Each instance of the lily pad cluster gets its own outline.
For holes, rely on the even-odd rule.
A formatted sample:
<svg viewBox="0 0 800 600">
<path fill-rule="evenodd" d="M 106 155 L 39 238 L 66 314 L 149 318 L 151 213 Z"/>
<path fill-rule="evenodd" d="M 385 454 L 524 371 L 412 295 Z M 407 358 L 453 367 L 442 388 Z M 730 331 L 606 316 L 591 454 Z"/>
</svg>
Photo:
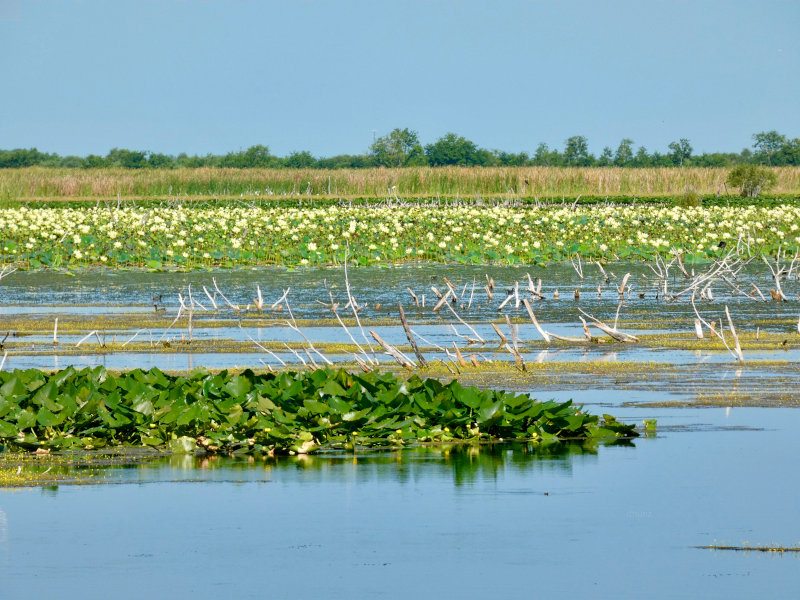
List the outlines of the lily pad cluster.
<svg viewBox="0 0 800 600">
<path fill-rule="evenodd" d="M 404 381 L 389 373 L 352 374 L 342 369 L 257 374 L 250 370 L 235 374 L 198 369 L 185 376 L 168 375 L 156 368 L 115 374 L 101 367 L 78 370 L 71 367 L 50 374 L 36 369 L 0 372 L 0 446 L 10 449 L 47 450 L 90 449 L 111 446 L 153 446 L 174 452 L 259 453 L 307 453 L 327 449 L 396 446 L 426 442 L 483 441 L 502 439 L 524 439 L 544 443 L 570 439 L 629 438 L 637 435 L 633 426 L 617 422 L 612 416 L 592 416 L 570 402 L 539 402 L 529 396 L 462 386 L 456 381 L 446 383 L 416 376 Z"/>
</svg>

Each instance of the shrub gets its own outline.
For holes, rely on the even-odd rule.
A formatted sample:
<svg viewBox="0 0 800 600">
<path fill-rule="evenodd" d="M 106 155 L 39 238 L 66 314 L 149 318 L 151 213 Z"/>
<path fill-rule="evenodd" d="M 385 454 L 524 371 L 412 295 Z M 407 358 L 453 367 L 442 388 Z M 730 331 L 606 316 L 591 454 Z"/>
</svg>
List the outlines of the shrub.
<svg viewBox="0 0 800 600">
<path fill-rule="evenodd" d="M 683 208 L 694 207 L 702 207 L 702 198 L 698 192 L 694 188 L 689 188 L 681 195 L 674 198 L 673 202 L 674 206 Z"/>
<path fill-rule="evenodd" d="M 767 168 L 756 165 L 746 164 L 733 168 L 729 174 L 727 180 L 728 186 L 739 188 L 741 196 L 750 198 L 757 197 L 761 191 L 766 190 L 773 186 L 777 183 L 777 178 L 775 174 Z"/>
</svg>

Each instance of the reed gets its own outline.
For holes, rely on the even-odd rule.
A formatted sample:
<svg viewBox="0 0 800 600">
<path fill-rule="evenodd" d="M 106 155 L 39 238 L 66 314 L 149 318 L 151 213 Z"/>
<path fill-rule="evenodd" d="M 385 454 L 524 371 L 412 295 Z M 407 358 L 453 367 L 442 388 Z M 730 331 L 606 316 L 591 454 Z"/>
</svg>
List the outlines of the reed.
<svg viewBox="0 0 800 600">
<path fill-rule="evenodd" d="M 643 168 L 481 167 L 429 167 L 328 170 L 312 169 L 234 169 L 216 168 L 135 170 L 116 168 L 78 170 L 32 167 L 0 170 L 0 199 L 81 199 L 198 197 L 211 198 L 254 196 L 270 198 L 293 197 L 437 197 L 509 196 L 531 198 L 553 198 L 585 196 L 626 196 L 639 197 L 676 196 L 690 190 L 699 194 L 728 194 L 725 183 L 729 170 L 724 168 Z M 776 194 L 800 193 L 800 167 L 776 167 L 771 169 L 777 178 Z"/>
</svg>

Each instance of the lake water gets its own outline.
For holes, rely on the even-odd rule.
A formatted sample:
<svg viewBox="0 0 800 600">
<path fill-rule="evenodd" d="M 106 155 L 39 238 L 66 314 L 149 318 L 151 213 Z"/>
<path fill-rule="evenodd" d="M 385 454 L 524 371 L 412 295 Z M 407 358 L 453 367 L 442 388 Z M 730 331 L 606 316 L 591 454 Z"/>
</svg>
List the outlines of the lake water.
<svg viewBox="0 0 800 600">
<path fill-rule="evenodd" d="M 105 472 L 106 485 L 0 490 L 0 599 L 41 596 L 71 598 L 182 598 L 192 595 L 249 598 L 427 598 L 560 597 L 577 594 L 592 598 L 726 598 L 795 597 L 800 589 L 800 555 L 695 549 L 707 544 L 800 544 L 798 449 L 799 411 L 790 408 L 676 409 L 621 406 L 623 402 L 686 400 L 707 392 L 790 393 L 799 377 L 797 348 L 746 352 L 748 363 L 738 365 L 727 353 L 616 345 L 525 350 L 527 362 L 604 361 L 635 365 L 649 360 L 666 365 L 636 380 L 620 369 L 602 374 L 567 374 L 537 389 L 522 377 L 504 382 L 504 386 L 542 398 L 575 399 L 597 414 L 607 411 L 630 423 L 657 417 L 659 434 L 624 446 L 558 446 L 541 453 L 519 443 L 489 447 L 418 448 L 395 452 L 285 458 L 269 462 L 174 457 Z M 177 293 L 191 283 L 194 291 L 213 286 L 211 273 L 86 273 L 72 277 L 50 273 L 15 273 L 0 285 L 0 321 L 38 313 L 45 328 L 9 354 L 7 368 L 105 364 L 117 368 L 139 366 L 181 370 L 256 365 L 267 355 L 259 352 L 127 353 L 102 354 L 90 348 L 81 356 L 42 354 L 55 315 L 118 315 L 122 340 L 134 334 L 124 326 L 129 314 L 153 314 L 152 296 L 163 295 L 163 333 L 177 311 Z M 612 279 L 598 299 L 599 269 L 586 265 L 583 281 L 569 265 L 545 268 L 445 267 L 351 270 L 351 283 L 368 319 L 386 318 L 385 309 L 402 301 L 418 332 L 438 345 L 465 344 L 444 324 L 455 320 L 430 311 L 431 284 L 444 291 L 446 276 L 460 289 L 460 313 L 487 339 L 494 334 L 487 322 L 504 319 L 496 307 L 515 281 L 541 277 L 549 300 L 535 302 L 536 315 L 549 331 L 580 336 L 577 307 L 613 322 L 619 301 Z M 257 283 L 270 304 L 291 286 L 292 308 L 299 319 L 330 319 L 323 279 L 344 305 L 342 271 L 259 271 L 213 273 L 221 288 L 234 303 L 251 303 Z M 630 270 L 636 291 L 621 311 L 635 331 L 692 331 L 693 311 L 687 301 L 666 303 L 656 298 L 652 272 L 641 264 L 605 267 L 619 276 Z M 716 319 L 727 302 L 740 330 L 770 330 L 795 336 L 797 281 L 784 282 L 790 303 L 762 303 L 715 288 L 716 301 L 698 307 Z M 195 330 L 198 337 L 240 339 L 239 316 L 226 308 L 213 316 L 224 326 Z M 258 340 L 297 340 L 283 327 L 258 328 L 243 321 L 249 335 Z M 313 341 L 347 341 L 340 327 L 305 327 Z M 763 266 L 742 272 L 739 287 L 770 287 Z M 483 287 L 486 272 L 495 279 L 500 294 L 489 307 Z M 391 343 L 404 343 L 399 327 L 373 326 Z M 428 309 L 416 310 L 406 286 L 428 297 Z M 538 339 L 530 325 L 522 325 L 521 340 Z M 682 276 L 669 279 L 673 292 L 685 285 Z M 84 336 L 64 333 L 62 346 Z M 488 346 L 481 353 L 509 360 Z M 473 280 L 476 302 L 466 308 Z M 579 304 L 571 295 L 577 286 L 583 290 Z"/>
<path fill-rule="evenodd" d="M 797 544 L 800 540 L 796 437 L 800 413 L 791 409 L 628 409 L 619 414 L 624 418 L 658 417 L 660 429 L 658 437 L 636 439 L 634 447 L 567 448 L 541 456 L 518 444 L 477 450 L 425 448 L 350 456 L 290 458 L 266 465 L 222 460 L 205 466 L 184 456 L 141 467 L 113 470 L 108 481 L 128 481 L 124 484 L 0 491 L 0 565 L 3 597 L 128 598 L 209 595 L 248 598 L 542 597 L 578 594 L 594 598 L 721 598 L 794 597 L 800 586 L 800 556 L 704 550 L 693 546 L 712 544 Z M 206 480 L 177 483 L 181 478 Z"/>
</svg>

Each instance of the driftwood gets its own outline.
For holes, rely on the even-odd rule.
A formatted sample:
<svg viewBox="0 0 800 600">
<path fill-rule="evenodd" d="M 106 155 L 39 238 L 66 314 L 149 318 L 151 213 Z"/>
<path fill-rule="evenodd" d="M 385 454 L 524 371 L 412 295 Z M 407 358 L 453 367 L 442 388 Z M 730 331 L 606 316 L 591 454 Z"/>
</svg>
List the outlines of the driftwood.
<svg viewBox="0 0 800 600">
<path fill-rule="evenodd" d="M 505 336 L 497 326 L 495 323 L 491 323 L 491 325 L 499 337 L 501 341 L 501 345 L 507 343 L 507 339 Z M 800 333 L 800 320 L 798 324 L 799 331 Z"/>
<path fill-rule="evenodd" d="M 419 349 L 418 345 L 414 339 L 404 313 L 402 303 L 398 303 L 400 319 L 407 338 L 418 360 L 423 367 L 427 366 L 429 365 Z"/>
<path fill-rule="evenodd" d="M 525 372 L 526 368 L 524 360 L 519 352 L 514 348 L 510 345 L 506 343 L 504 346 L 507 351 L 514 357 L 515 363 L 519 369 Z"/>
<path fill-rule="evenodd" d="M 734 342 L 734 348 L 736 356 L 740 362 L 745 362 L 740 344 L 739 338 L 737 334 L 727 305 L 726 304 L 725 310 L 731 334 L 733 338 Z"/>
<path fill-rule="evenodd" d="M 449 303 L 447 303 L 447 308 L 451 311 L 458 321 L 470 330 L 481 344 L 485 344 L 486 342 L 477 332 L 476 330 L 462 319 Z"/>
<path fill-rule="evenodd" d="M 526 298 L 523 302 L 531 320 L 535 327 L 546 343 L 550 343 L 552 338 L 561 341 L 576 343 L 585 343 L 589 340 L 585 338 L 577 338 L 557 335 L 546 331 L 542 328 L 537 320 L 530 304 Z"/>
<path fill-rule="evenodd" d="M 513 294 L 508 294 L 505 300 L 500 304 L 498 308 L 498 312 L 501 312 L 507 303 L 508 304 L 513 298 Z"/>
<path fill-rule="evenodd" d="M 578 309 L 583 315 L 591 320 L 593 326 L 607 334 L 608 336 L 617 341 L 627 343 L 633 343 L 640 342 L 638 338 L 632 335 L 620 331 L 610 326 L 582 310 L 583 309 Z"/>
<path fill-rule="evenodd" d="M 414 300 L 416 304 L 417 307 L 420 307 L 420 303 L 419 299 L 416 294 L 412 291 L 410 287 L 407 287 L 407 290 Z"/>
<path fill-rule="evenodd" d="M 369 330 L 370 334 L 375 340 L 384 350 L 387 354 L 393 358 L 402 366 L 409 369 L 414 369 L 416 366 L 412 360 L 396 348 L 390 345 L 386 342 L 373 330 Z"/>
<path fill-rule="evenodd" d="M 467 365 L 456 343 L 454 342 L 453 341 L 453 345 L 455 353 L 458 363 L 460 367 L 465 368 Z"/>
</svg>

